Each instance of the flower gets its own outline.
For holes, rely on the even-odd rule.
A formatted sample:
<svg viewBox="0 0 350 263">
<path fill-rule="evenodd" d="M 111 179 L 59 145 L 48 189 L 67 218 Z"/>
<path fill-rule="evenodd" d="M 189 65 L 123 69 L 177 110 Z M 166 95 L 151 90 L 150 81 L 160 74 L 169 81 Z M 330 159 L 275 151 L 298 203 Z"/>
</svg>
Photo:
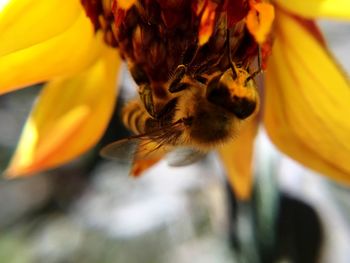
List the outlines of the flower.
<svg viewBox="0 0 350 263">
<path fill-rule="evenodd" d="M 5 1 L 1 6 L 0 19 L 1 40 L 0 63 L 0 92 L 4 93 L 36 83 L 47 82 L 26 123 L 15 154 L 7 171 L 7 176 L 18 176 L 32 173 L 59 165 L 70 160 L 93 146 L 102 135 L 112 114 L 116 95 L 115 82 L 119 60 L 117 50 L 108 47 L 104 42 L 101 35 L 96 35 L 90 21 L 87 17 L 79 1 L 12 1 Z"/>
<path fill-rule="evenodd" d="M 178 35 L 185 32 L 185 39 L 198 38 L 198 46 L 214 43 L 219 46 L 220 42 L 212 40 L 217 10 L 227 13 L 228 28 L 245 21 L 251 37 L 237 50 L 237 56 L 251 63 L 257 54 L 257 42 L 262 47 L 263 63 L 267 70 L 263 96 L 262 120 L 271 139 L 278 148 L 301 163 L 340 182 L 350 183 L 350 164 L 347 160 L 350 153 L 350 123 L 346 121 L 350 112 L 350 92 L 348 80 L 330 56 L 322 37 L 312 19 L 323 17 L 341 19 L 350 19 L 350 3 L 346 0 L 287 1 L 283 0 L 266 1 L 230 0 L 223 1 L 205 0 L 181 1 L 167 0 L 148 0 L 141 6 L 138 1 L 125 0 L 97 1 L 81 0 L 90 19 L 87 19 L 79 1 L 7 0 L 0 3 L 0 91 L 4 93 L 38 82 L 47 82 L 25 126 L 17 149 L 6 173 L 10 176 L 25 175 L 60 165 L 74 158 L 95 144 L 102 134 L 112 113 L 116 95 L 115 82 L 119 61 L 116 45 L 125 59 L 141 61 L 149 72 L 167 71 L 176 64 L 183 41 Z M 238 197 L 243 199 L 249 197 L 252 183 L 251 161 L 253 152 L 253 144 L 259 117 L 247 120 L 238 138 L 224 145 L 219 152 Z M 135 12 L 134 5 L 152 14 L 156 2 L 162 12 L 149 17 L 149 24 L 161 19 L 167 29 L 177 28 L 173 34 L 169 34 L 174 52 L 169 60 L 169 51 L 152 38 L 152 32 L 138 24 L 128 12 Z M 198 23 L 186 24 L 186 9 L 197 13 Z M 148 53 L 140 52 L 140 45 L 146 45 Z M 220 48 L 210 53 L 212 58 L 218 55 Z M 178 31 L 179 24 L 184 26 Z"/>
</svg>

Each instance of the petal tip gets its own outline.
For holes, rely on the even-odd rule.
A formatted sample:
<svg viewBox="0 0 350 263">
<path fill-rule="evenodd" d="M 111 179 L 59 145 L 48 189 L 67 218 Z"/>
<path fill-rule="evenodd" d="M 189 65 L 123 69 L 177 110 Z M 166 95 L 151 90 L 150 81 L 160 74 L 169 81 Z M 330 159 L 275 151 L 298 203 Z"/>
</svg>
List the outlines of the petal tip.
<svg viewBox="0 0 350 263">
<path fill-rule="evenodd" d="M 273 22 L 275 18 L 275 11 L 273 5 L 266 3 L 259 3 L 252 6 L 251 10 L 247 13 L 246 21 L 247 27 L 249 31 L 255 39 L 257 43 L 262 44 L 267 40 L 272 28 Z"/>
<path fill-rule="evenodd" d="M 3 170 L 2 177 L 3 178 L 9 180 L 18 178 L 19 177 L 23 177 L 23 173 L 22 173 L 17 169 L 11 167 L 7 168 L 4 172 Z"/>
<path fill-rule="evenodd" d="M 22 177 L 27 177 L 33 175 L 33 167 L 29 167 L 22 164 L 11 163 L 2 173 L 2 176 L 3 178 L 11 180 L 12 179 L 16 179 Z"/>
</svg>

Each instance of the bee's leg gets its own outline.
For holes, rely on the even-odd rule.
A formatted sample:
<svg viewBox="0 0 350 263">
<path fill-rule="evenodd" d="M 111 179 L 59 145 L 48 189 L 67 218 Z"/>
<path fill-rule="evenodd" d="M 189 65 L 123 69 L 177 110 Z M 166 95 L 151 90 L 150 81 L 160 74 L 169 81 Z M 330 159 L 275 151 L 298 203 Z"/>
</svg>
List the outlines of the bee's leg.
<svg viewBox="0 0 350 263">
<path fill-rule="evenodd" d="M 187 66 L 188 68 L 192 68 L 191 67 L 195 60 L 197 56 L 199 49 L 199 47 L 197 43 L 196 44 L 190 45 L 185 52 L 183 56 L 183 64 Z"/>
<path fill-rule="evenodd" d="M 129 66 L 129 69 L 132 76 L 139 88 L 138 92 L 141 100 L 146 110 L 149 114 L 151 117 L 155 118 L 155 111 L 154 107 L 152 90 L 150 85 L 150 81 L 147 74 L 144 70 L 140 65 L 135 64 Z"/>
<path fill-rule="evenodd" d="M 190 87 L 190 84 L 181 82 L 176 85 L 174 85 L 169 88 L 169 92 L 174 93 L 176 93 L 184 90 Z"/>
<path fill-rule="evenodd" d="M 153 95 L 151 87 L 149 84 L 139 85 L 139 95 L 142 102 L 146 110 L 150 115 L 151 117 L 155 118 L 157 117 L 155 111 L 155 109 L 153 101 Z"/>
<path fill-rule="evenodd" d="M 227 34 L 226 39 L 227 43 L 228 53 L 229 60 L 231 71 L 232 69 L 233 78 L 236 79 L 238 75 L 236 68 L 236 66 L 234 62 L 233 63 L 231 48 L 230 40 L 231 32 L 231 31 L 228 27 L 227 29 Z"/>
<path fill-rule="evenodd" d="M 167 119 L 171 120 L 172 119 L 172 115 L 177 104 L 177 98 L 174 98 L 170 100 L 161 108 L 156 108 L 154 104 L 152 90 L 150 85 L 141 85 L 139 89 L 139 95 L 144 106 L 149 115 L 155 120 L 158 120 L 156 121 Z"/>
<path fill-rule="evenodd" d="M 183 63 L 176 68 L 174 75 L 170 84 L 168 90 L 170 93 L 176 93 L 181 91 L 187 88 L 187 86 L 186 84 L 181 82 L 187 71 L 187 68 Z"/>
<path fill-rule="evenodd" d="M 173 119 L 175 113 L 175 109 L 177 105 L 178 99 L 179 98 L 173 98 L 167 102 L 159 112 L 157 120 L 161 121 L 162 125 L 166 125 L 171 123 Z"/>
</svg>

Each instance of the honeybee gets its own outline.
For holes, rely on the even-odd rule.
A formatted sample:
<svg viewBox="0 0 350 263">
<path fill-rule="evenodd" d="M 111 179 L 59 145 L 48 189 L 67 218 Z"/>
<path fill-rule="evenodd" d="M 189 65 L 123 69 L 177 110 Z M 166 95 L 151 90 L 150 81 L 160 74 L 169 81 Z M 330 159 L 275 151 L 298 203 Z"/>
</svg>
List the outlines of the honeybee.
<svg viewBox="0 0 350 263">
<path fill-rule="evenodd" d="M 144 85 L 139 98 L 128 103 L 124 108 L 122 114 L 124 125 L 137 135 L 107 145 L 101 152 L 102 156 L 113 159 L 125 154 L 123 147 L 127 144 L 134 143 L 133 161 L 146 160 L 147 167 L 159 160 L 169 152 L 181 149 L 176 160 L 169 163 L 174 166 L 186 165 L 196 161 L 209 151 L 235 137 L 240 129 L 241 121 L 249 117 L 258 109 L 259 98 L 254 76 L 260 72 L 250 73 L 245 69 L 232 62 L 231 67 L 224 72 L 218 71 L 208 74 L 193 75 L 188 73 L 185 65 L 179 65 L 176 70 L 167 90 L 171 99 L 167 100 L 160 110 L 155 110 L 151 91 Z M 137 174 L 137 170 L 144 168 L 135 168 L 132 173 Z"/>
<path fill-rule="evenodd" d="M 247 63 L 235 63 L 232 54 L 243 40 L 230 32 L 224 21 L 218 23 L 218 28 L 215 37 L 214 46 L 219 46 L 225 51 L 219 54 L 213 54 L 204 48 L 199 47 L 196 42 L 193 46 L 190 41 L 183 56 L 183 63 L 177 65 L 166 82 L 160 83 L 155 83 L 153 71 L 153 79 L 143 70 L 151 68 L 149 64 L 144 67 L 135 63 L 132 59 L 128 60 L 131 74 L 139 88 L 139 98 L 131 101 L 125 106 L 122 112 L 124 125 L 136 135 L 107 145 L 101 152 L 102 156 L 113 159 L 118 159 L 122 156 L 132 159 L 134 164 L 131 173 L 137 175 L 143 170 L 164 157 L 168 152 L 181 151 L 175 161 L 170 161 L 171 165 L 176 166 L 189 164 L 203 157 L 207 152 L 232 139 L 238 134 L 242 121 L 252 115 L 257 111 L 259 104 L 259 97 L 254 77 L 261 72 L 259 59 L 259 69 L 252 73 Z M 244 30 L 244 24 L 240 23 L 235 27 L 236 33 Z M 126 154 L 126 145 L 132 145 L 130 155 Z M 239 56 L 235 56 L 236 62 L 240 62 Z"/>
</svg>

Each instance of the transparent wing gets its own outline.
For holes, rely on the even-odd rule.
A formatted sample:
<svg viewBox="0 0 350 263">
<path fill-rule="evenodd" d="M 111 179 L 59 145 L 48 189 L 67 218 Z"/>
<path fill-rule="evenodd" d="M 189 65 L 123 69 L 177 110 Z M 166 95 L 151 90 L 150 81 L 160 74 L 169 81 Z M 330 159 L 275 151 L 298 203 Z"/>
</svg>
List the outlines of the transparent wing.
<svg viewBox="0 0 350 263">
<path fill-rule="evenodd" d="M 206 154 L 206 153 L 197 150 L 189 147 L 176 147 L 166 155 L 166 159 L 169 166 L 171 166 L 176 167 L 189 165 L 194 163 L 204 158 Z"/>
<path fill-rule="evenodd" d="M 166 126 L 163 126 L 148 133 L 131 136 L 127 138 L 113 142 L 106 146 L 100 151 L 100 155 L 105 158 L 113 160 L 130 162 L 138 160 L 156 159 L 160 159 L 168 152 L 175 147 L 170 145 L 175 145 L 178 138 L 182 132 L 184 128 L 183 121 L 185 120 L 181 119 Z"/>
<path fill-rule="evenodd" d="M 111 143 L 102 148 L 101 152 L 100 150 L 100 155 L 104 158 L 116 161 L 129 163 L 133 161 L 136 152 L 140 143 L 140 139 L 138 138 L 124 138 L 126 139 L 119 140 Z"/>
<path fill-rule="evenodd" d="M 113 142 L 104 147 L 100 152 L 100 155 L 104 158 L 121 162 L 125 162 L 129 163 L 134 162 L 140 160 L 161 159 L 168 151 L 168 147 L 160 144 L 150 139 L 146 139 L 141 137 L 131 137 Z"/>
</svg>

